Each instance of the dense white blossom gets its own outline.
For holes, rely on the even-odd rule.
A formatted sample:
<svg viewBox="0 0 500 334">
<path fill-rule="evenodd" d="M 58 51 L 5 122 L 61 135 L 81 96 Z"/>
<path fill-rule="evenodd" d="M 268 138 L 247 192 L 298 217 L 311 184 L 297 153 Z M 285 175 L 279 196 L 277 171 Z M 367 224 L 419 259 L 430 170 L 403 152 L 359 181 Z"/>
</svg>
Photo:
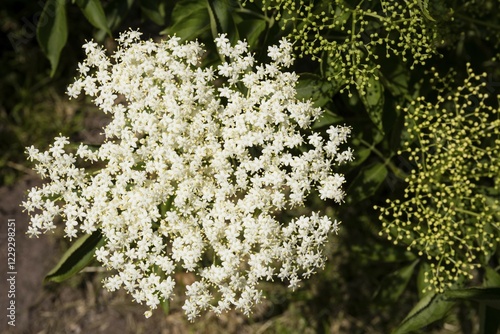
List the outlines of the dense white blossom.
<svg viewBox="0 0 500 334">
<path fill-rule="evenodd" d="M 294 72 L 281 72 L 293 63 L 290 43 L 285 40 L 269 49 L 270 63 L 257 65 L 245 41 L 232 46 L 223 34 L 216 41 L 218 52 L 225 61 L 216 67 L 199 68 L 203 48 L 196 42 L 181 44 L 178 38 L 172 37 L 158 43 L 139 40 L 140 32 L 132 31 L 120 35 L 118 49 L 110 59 L 94 41 L 85 44 L 86 59 L 79 65 L 80 76 L 67 90 L 73 99 L 83 93 L 91 97 L 103 112 L 111 114 L 112 120 L 104 129 L 105 140 L 97 150 L 81 143 L 77 150 L 70 150 L 68 138 L 60 136 L 44 153 L 31 146 L 27 151 L 39 174 L 50 181 L 39 188 L 32 188 L 24 205 L 31 217 L 28 234 L 35 236 L 55 228 L 54 217 L 61 216 L 65 222 L 65 234 L 70 238 L 101 229 L 106 243 L 95 252 L 96 259 L 113 272 L 103 283 L 108 290 L 125 289 L 138 303 L 145 303 L 152 311 L 164 299 L 172 299 L 175 284 L 174 275 L 177 271 L 194 272 L 197 281 L 186 287 L 185 312 L 190 320 L 209 309 L 219 313 L 232 307 L 247 313 L 262 296 L 258 281 L 281 278 L 293 288 L 325 264 L 323 250 L 329 234 L 338 230 L 338 222 L 318 213 L 283 220 L 279 212 L 303 205 L 310 192 L 318 191 L 320 198 L 342 203 L 344 176 L 333 171 L 335 166 L 352 158 L 351 149 L 341 149 L 351 131 L 346 126 L 332 126 L 324 137 L 311 131 L 310 125 L 323 112 L 309 101 L 297 101 L 295 88 L 298 78 Z M 87 169 L 79 167 L 83 162 L 95 166 Z"/>
</svg>

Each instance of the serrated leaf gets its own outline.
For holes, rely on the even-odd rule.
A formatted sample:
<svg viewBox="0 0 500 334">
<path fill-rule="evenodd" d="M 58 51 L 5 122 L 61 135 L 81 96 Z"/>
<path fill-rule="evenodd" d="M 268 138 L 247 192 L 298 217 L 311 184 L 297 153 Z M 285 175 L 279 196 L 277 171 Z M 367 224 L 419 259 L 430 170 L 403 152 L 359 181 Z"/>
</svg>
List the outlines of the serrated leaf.
<svg viewBox="0 0 500 334">
<path fill-rule="evenodd" d="M 375 299 L 377 306 L 380 303 L 385 304 L 389 304 L 397 301 L 406 288 L 413 274 L 415 267 L 420 260 L 416 260 L 411 263 L 393 272 L 383 279 L 380 285 L 380 287 L 375 294 Z"/>
<path fill-rule="evenodd" d="M 359 173 L 351 183 L 347 191 L 348 196 L 348 200 L 352 204 L 363 200 L 373 195 L 378 189 L 387 176 L 388 172 L 387 168 L 384 163 L 376 162 L 366 166 L 364 166 Z"/>
<path fill-rule="evenodd" d="M 176 35 L 181 38 L 182 41 L 195 39 L 197 37 L 210 30 L 210 18 L 206 0 L 185 0 L 177 3 L 174 8 L 172 14 L 172 19 L 173 21 L 172 26 L 162 31 L 161 34 Z"/>
<path fill-rule="evenodd" d="M 48 59 L 51 65 L 51 69 L 50 76 L 53 77 L 57 68 L 62 50 L 67 42 L 68 33 L 67 28 L 66 5 L 66 1 L 56 0 L 48 0 L 45 4 L 37 26 L 37 40 L 43 52 Z"/>
<path fill-rule="evenodd" d="M 360 98 L 370 118 L 377 128 L 379 130 L 384 133 L 383 123 L 382 116 L 383 118 L 384 105 L 385 101 L 384 96 L 384 87 L 378 78 L 372 75 L 369 79 L 369 88 L 367 88 L 365 94 L 360 94 Z"/>
<path fill-rule="evenodd" d="M 414 307 L 400 325 L 392 334 L 402 334 L 417 330 L 432 323 L 433 322 L 443 318 L 455 304 L 455 302 L 448 301 L 443 294 L 432 293 L 424 296 Z"/>
<path fill-rule="evenodd" d="M 77 0 L 76 3 L 81 10 L 84 15 L 91 24 L 95 27 L 104 31 L 111 36 L 111 33 L 105 13 L 100 1 L 101 0 Z"/>
<path fill-rule="evenodd" d="M 61 282 L 71 277 L 87 266 L 88 264 L 93 258 L 96 249 L 102 245 L 104 241 L 103 236 L 99 230 L 83 236 L 76 240 L 71 246 L 63 255 L 59 262 L 57 264 L 46 276 L 44 280 L 45 281 Z"/>
</svg>

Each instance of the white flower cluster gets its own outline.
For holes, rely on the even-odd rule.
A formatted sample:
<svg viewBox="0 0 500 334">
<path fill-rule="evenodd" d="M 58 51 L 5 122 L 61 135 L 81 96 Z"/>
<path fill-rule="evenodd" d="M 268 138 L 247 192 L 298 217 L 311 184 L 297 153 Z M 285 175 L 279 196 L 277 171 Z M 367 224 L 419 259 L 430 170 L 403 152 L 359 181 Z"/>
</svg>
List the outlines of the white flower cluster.
<svg viewBox="0 0 500 334">
<path fill-rule="evenodd" d="M 105 141 L 97 150 L 82 144 L 75 153 L 68 151 L 68 139 L 61 137 L 44 153 L 32 147 L 28 149 L 29 159 L 37 161 L 36 169 L 42 177 L 48 177 L 51 182 L 31 190 L 24 205 L 31 217 L 30 234 L 34 235 L 54 229 L 53 219 L 59 215 L 66 221 L 65 233 L 69 238 L 101 229 L 106 244 L 95 252 L 97 260 L 115 272 L 103 282 L 108 290 L 123 288 L 138 302 L 155 309 L 161 300 L 173 297 L 175 271 L 194 272 L 197 281 L 186 287 L 185 313 L 191 320 L 208 308 L 218 313 L 233 307 L 246 313 L 261 299 L 260 280 L 283 279 L 293 288 L 324 264 L 323 247 L 330 232 L 337 231 L 339 223 L 317 213 L 279 221 L 280 211 L 303 205 L 308 194 L 317 189 L 321 198 L 342 202 L 344 177 L 332 171 L 333 166 L 352 159 L 352 150 L 339 148 L 351 134 L 348 127 L 332 126 L 324 137 L 310 131 L 310 125 L 322 112 L 310 102 L 297 100 L 295 87 L 298 78 L 296 74 L 280 71 L 293 63 L 290 43 L 285 40 L 269 50 L 270 64 L 256 65 L 245 41 L 232 46 L 223 34 L 215 40 L 219 54 L 226 60 L 216 68 L 198 67 L 204 49 L 196 42 L 181 44 L 175 36 L 158 43 L 139 40 L 140 33 L 132 31 L 120 35 L 118 49 L 111 60 L 97 44 L 91 42 L 84 45 L 87 57 L 79 67 L 81 75 L 68 89 L 69 96 L 76 97 L 83 92 L 92 97 L 99 108 L 112 115 L 112 120 L 104 129 Z M 75 167 L 85 161 L 96 166 L 93 170 Z"/>
</svg>

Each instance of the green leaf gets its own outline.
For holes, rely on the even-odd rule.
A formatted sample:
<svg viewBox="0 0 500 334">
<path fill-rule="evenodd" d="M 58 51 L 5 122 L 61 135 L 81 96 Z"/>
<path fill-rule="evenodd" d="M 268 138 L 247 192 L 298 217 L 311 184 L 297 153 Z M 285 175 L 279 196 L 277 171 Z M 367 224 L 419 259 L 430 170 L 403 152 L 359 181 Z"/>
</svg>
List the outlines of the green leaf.
<svg viewBox="0 0 500 334">
<path fill-rule="evenodd" d="M 234 23 L 232 18 L 234 9 L 236 8 L 234 1 L 228 0 L 207 0 L 209 5 L 208 8 L 211 12 L 213 16 L 214 23 L 216 27 L 216 32 L 215 36 L 222 32 L 227 33 L 229 32 L 229 29 L 233 28 Z"/>
<path fill-rule="evenodd" d="M 402 144 L 402 134 L 405 128 L 404 124 L 405 116 L 400 110 L 396 109 L 395 104 L 391 106 L 386 106 L 383 119 L 384 129 L 385 133 L 388 133 L 389 143 L 389 148 L 391 152 L 397 152 Z M 405 166 L 411 166 L 410 164 L 405 162 Z M 402 157 L 398 157 L 401 162 Z"/>
<path fill-rule="evenodd" d="M 354 252 L 359 253 L 359 257 L 366 261 L 373 262 L 380 262 L 387 263 L 414 261 L 416 258 L 414 254 L 401 248 L 392 247 L 388 247 L 387 244 L 377 243 L 371 243 L 373 244 L 354 245 L 350 248 Z"/>
<path fill-rule="evenodd" d="M 152 21 L 157 24 L 161 26 L 165 24 L 166 14 L 166 5 L 164 1 L 152 0 L 140 0 L 140 6 L 143 13 Z"/>
<path fill-rule="evenodd" d="M 498 208 L 498 204 L 497 203 L 498 199 L 490 197 L 491 196 L 485 196 L 487 205 L 491 207 L 492 208 Z M 500 210 L 496 209 L 493 214 L 496 218 L 498 220 L 500 220 Z"/>
<path fill-rule="evenodd" d="M 400 325 L 392 334 L 402 334 L 417 330 L 432 323 L 433 322 L 443 318 L 456 303 L 447 300 L 443 294 L 432 293 L 424 296 L 414 307 Z"/>
<path fill-rule="evenodd" d="M 420 260 L 415 260 L 410 264 L 399 269 L 393 272 L 383 279 L 380 285 L 380 287 L 375 294 L 375 301 L 377 305 L 382 304 L 388 304 L 396 302 L 399 298 L 406 288 L 413 274 L 415 267 Z"/>
<path fill-rule="evenodd" d="M 444 295 L 450 299 L 462 299 L 471 300 L 492 302 L 493 304 L 497 304 L 500 309 L 500 288 L 494 287 L 496 288 L 469 288 L 449 290 L 445 291 Z"/>
<path fill-rule="evenodd" d="M 431 16 L 429 11 L 428 10 L 428 4 L 429 0 L 417 0 L 417 2 L 425 18 L 431 21 L 435 22 L 435 19 Z"/>
<path fill-rule="evenodd" d="M 480 334 L 484 334 L 497 333 L 500 327 L 500 309 L 497 307 L 492 307 L 484 303 L 480 303 L 480 310 L 479 314 L 480 318 Z"/>
<path fill-rule="evenodd" d="M 171 195 L 167 200 L 167 201 L 161 204 L 160 203 L 159 209 L 161 217 L 165 217 L 166 213 L 172 210 L 172 206 L 176 196 L 175 195 Z"/>
<path fill-rule="evenodd" d="M 101 232 L 98 230 L 89 235 L 89 234 L 83 236 L 76 240 L 64 254 L 58 263 L 46 276 L 44 280 L 46 282 L 50 281 L 57 282 L 61 282 L 71 277 L 87 266 L 88 264 L 93 258 L 96 248 L 100 247 L 104 242 Z"/>
<path fill-rule="evenodd" d="M 318 76 L 314 74 L 309 73 L 301 74 L 296 87 L 297 94 L 296 95 L 297 99 L 302 100 L 312 100 L 315 107 L 322 107 L 331 100 L 333 95 L 339 91 L 340 87 L 335 87 L 333 83 L 329 81 L 325 80 Z"/>
<path fill-rule="evenodd" d="M 100 0 L 77 0 L 76 2 L 79 7 L 84 15 L 91 24 L 95 27 L 104 31 L 109 35 L 111 35 L 111 33 L 105 13 L 101 4 Z"/>
<path fill-rule="evenodd" d="M 364 166 L 359 173 L 351 183 L 347 191 L 348 197 L 348 201 L 352 204 L 363 200 L 373 195 L 378 189 L 382 183 L 386 178 L 388 171 L 384 163 L 376 162 L 366 166 Z"/>
<path fill-rule="evenodd" d="M 232 1 L 228 0 L 208 0 L 208 9 L 210 20 L 210 26 L 213 39 L 217 38 L 220 33 L 226 33 L 229 40 L 234 44 L 240 39 L 238 30 L 235 22 L 233 18 L 235 5 Z"/>
<path fill-rule="evenodd" d="M 259 46 L 259 40 L 262 33 L 266 30 L 267 24 L 264 19 L 246 18 L 242 18 L 240 14 L 234 17 L 236 23 L 237 29 L 241 37 L 242 38 L 246 39 L 251 49 L 253 49 Z"/>
<path fill-rule="evenodd" d="M 354 152 L 354 156 L 355 156 L 354 160 L 348 163 L 348 167 L 353 167 L 361 165 L 371 154 L 372 153 L 371 149 L 363 146 L 359 146 Z"/>
<path fill-rule="evenodd" d="M 481 324 L 480 333 L 484 334 L 497 333 L 497 331 L 500 326 L 500 288 L 496 287 L 492 288 L 470 288 L 450 290 L 446 291 L 445 294 L 449 299 L 456 300 L 471 300 L 479 302 L 480 308 L 480 322 Z"/>
<path fill-rule="evenodd" d="M 378 130 L 374 130 L 372 124 L 369 120 L 367 121 L 353 121 L 349 120 L 350 125 L 352 126 L 355 132 L 352 134 L 351 141 L 355 156 L 353 161 L 349 162 L 349 166 L 354 167 L 362 164 L 367 158 L 371 156 L 377 143 L 379 143 L 383 138 L 382 134 Z"/>
<path fill-rule="evenodd" d="M 111 30 L 116 29 L 124 20 L 128 13 L 132 7 L 134 0 L 114 0 L 109 3 L 106 7 L 107 17 L 107 21 Z"/>
<path fill-rule="evenodd" d="M 62 0 L 47 0 L 44 7 L 37 26 L 37 40 L 43 52 L 50 62 L 51 66 L 50 76 L 53 77 L 56 71 L 60 58 L 61 52 L 67 41 L 68 33 L 67 28 L 66 5 L 66 1 Z"/>
<path fill-rule="evenodd" d="M 489 267 L 485 267 L 485 273 L 483 281 L 483 286 L 486 287 L 500 287 L 500 274 L 496 271 L 493 269 Z"/>
<path fill-rule="evenodd" d="M 160 301 L 160 305 L 165 315 L 168 315 L 170 312 L 170 300 L 168 299 L 161 299 Z"/>
<path fill-rule="evenodd" d="M 315 130 L 335 124 L 338 124 L 345 120 L 341 117 L 335 114 L 331 111 L 327 109 L 324 109 L 323 112 L 313 124 L 311 129 L 315 129 Z"/>
<path fill-rule="evenodd" d="M 430 265 L 426 262 L 422 262 L 420 266 L 419 271 L 417 277 L 417 286 L 419 297 L 422 298 L 426 295 L 431 294 L 433 293 L 433 289 L 427 289 L 431 286 L 428 280 L 426 283 L 425 277 L 426 277 L 425 273 L 431 273 L 431 269 Z"/>
<path fill-rule="evenodd" d="M 384 87 L 378 78 L 379 77 L 371 76 L 369 79 L 369 87 L 367 89 L 365 94 L 360 94 L 360 98 L 369 116 L 372 121 L 381 132 L 384 133 L 383 123 L 382 119 L 384 108 L 385 99 L 384 98 Z"/>
<path fill-rule="evenodd" d="M 384 86 L 394 96 L 403 96 L 408 99 L 411 99 L 411 95 L 409 94 L 409 90 L 410 72 L 404 62 L 395 60 L 394 58 L 384 58 L 380 60 L 381 70 L 379 73 L 379 79 Z"/>
<path fill-rule="evenodd" d="M 210 31 L 210 18 L 206 0 L 184 0 L 177 3 L 172 13 L 172 19 L 173 21 L 172 26 L 162 31 L 161 34 L 176 35 L 183 40 L 191 40 L 196 38 L 209 31 Z"/>
</svg>

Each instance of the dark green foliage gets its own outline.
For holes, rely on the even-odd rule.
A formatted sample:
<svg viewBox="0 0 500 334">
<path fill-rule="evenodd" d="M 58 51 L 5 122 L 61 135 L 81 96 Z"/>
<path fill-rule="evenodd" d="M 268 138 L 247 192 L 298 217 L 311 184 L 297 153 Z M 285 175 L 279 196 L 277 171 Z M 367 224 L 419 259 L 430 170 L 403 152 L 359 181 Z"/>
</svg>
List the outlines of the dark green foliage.
<svg viewBox="0 0 500 334">
<path fill-rule="evenodd" d="M 45 276 L 45 281 L 61 282 L 68 279 L 78 273 L 84 268 L 93 260 L 95 251 L 98 248 L 103 244 L 104 240 L 100 231 L 96 231 L 93 233 L 84 235 L 74 242 L 71 246 L 63 255 L 60 260 L 52 270 Z"/>
</svg>

